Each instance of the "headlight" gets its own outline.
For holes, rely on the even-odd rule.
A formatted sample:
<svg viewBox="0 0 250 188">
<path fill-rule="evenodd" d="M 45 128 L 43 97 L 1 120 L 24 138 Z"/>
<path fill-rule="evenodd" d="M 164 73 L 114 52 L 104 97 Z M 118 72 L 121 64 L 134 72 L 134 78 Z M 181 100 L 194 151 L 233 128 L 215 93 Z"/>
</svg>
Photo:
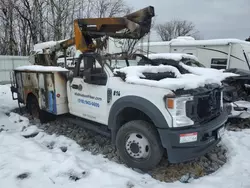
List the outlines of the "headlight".
<svg viewBox="0 0 250 188">
<path fill-rule="evenodd" d="M 172 116 L 173 120 L 173 127 L 180 127 L 189 126 L 194 124 L 193 120 L 191 120 L 188 116 L 187 118 L 186 111 L 186 102 L 191 101 L 193 100 L 193 96 L 180 96 L 182 97 L 174 98 L 166 98 L 166 106 Z"/>
</svg>

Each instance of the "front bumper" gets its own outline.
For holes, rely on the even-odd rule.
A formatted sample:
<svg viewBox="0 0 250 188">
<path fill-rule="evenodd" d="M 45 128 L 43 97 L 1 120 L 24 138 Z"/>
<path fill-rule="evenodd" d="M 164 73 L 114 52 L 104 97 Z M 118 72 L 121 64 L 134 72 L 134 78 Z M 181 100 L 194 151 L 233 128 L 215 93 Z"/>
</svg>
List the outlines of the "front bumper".
<svg viewBox="0 0 250 188">
<path fill-rule="evenodd" d="M 225 123 L 228 118 L 227 112 L 223 112 L 221 115 L 207 123 L 198 126 L 179 129 L 158 129 L 158 130 L 163 147 L 167 149 L 169 163 L 178 163 L 192 160 L 207 153 L 215 146 L 219 143 L 221 139 L 218 133 L 219 129 L 224 128 Z M 191 133 L 197 133 L 197 140 L 192 142 L 181 143 L 181 135 L 185 135 Z"/>
</svg>

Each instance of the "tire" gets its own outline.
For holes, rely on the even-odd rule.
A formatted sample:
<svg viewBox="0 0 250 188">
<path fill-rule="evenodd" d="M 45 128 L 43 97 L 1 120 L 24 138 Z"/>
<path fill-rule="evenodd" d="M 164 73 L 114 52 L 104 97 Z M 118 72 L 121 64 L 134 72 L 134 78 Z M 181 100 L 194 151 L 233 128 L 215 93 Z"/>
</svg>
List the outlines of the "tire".
<svg viewBox="0 0 250 188">
<path fill-rule="evenodd" d="M 38 119 L 39 119 L 41 123 L 47 123 L 47 122 L 55 120 L 55 116 L 44 111 L 40 109 L 38 101 L 36 97 L 32 95 L 28 97 L 27 102 L 27 107 L 28 111 L 33 118 Z"/>
<path fill-rule="evenodd" d="M 33 118 L 40 119 L 40 108 L 37 100 L 35 96 L 32 95 L 28 97 L 27 102 L 27 107 L 28 111 Z"/>
<path fill-rule="evenodd" d="M 139 120 L 136 120 L 125 123 L 119 130 L 116 137 L 116 143 L 117 151 L 120 157 L 124 163 L 133 168 L 137 168 L 143 170 L 149 170 L 153 168 L 161 161 L 164 151 L 164 149 L 161 144 L 157 131 L 152 124 L 145 121 Z"/>
</svg>

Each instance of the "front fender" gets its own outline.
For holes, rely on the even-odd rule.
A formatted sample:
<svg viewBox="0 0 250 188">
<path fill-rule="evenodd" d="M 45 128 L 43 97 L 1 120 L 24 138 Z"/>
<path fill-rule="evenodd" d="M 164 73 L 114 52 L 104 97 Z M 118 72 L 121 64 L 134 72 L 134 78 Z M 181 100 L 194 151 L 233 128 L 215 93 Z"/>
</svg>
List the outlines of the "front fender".
<svg viewBox="0 0 250 188">
<path fill-rule="evenodd" d="M 134 108 L 141 111 L 147 115 L 152 121 L 157 128 L 162 128 L 164 129 L 169 128 L 168 124 L 160 110 L 151 102 L 148 100 L 141 97 L 135 96 L 127 96 L 119 99 L 112 105 L 109 115 L 108 121 L 108 125 L 111 130 L 118 130 L 120 127 L 120 125 L 117 125 L 117 118 L 119 114 L 120 113 L 121 113 L 123 109 L 128 108 L 126 107 Z"/>
</svg>

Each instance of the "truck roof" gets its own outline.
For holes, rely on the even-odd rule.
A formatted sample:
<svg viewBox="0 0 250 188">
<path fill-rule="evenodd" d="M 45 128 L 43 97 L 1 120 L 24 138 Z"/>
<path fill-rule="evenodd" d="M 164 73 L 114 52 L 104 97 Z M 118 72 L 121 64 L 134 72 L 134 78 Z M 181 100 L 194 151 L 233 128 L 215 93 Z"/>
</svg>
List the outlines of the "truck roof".
<svg viewBox="0 0 250 188">
<path fill-rule="evenodd" d="M 37 72 L 67 72 L 70 70 L 61 67 L 53 66 L 49 66 L 33 65 L 29 65 L 25 66 L 20 66 L 14 69 L 16 71 L 22 71 Z"/>
<path fill-rule="evenodd" d="M 179 37 L 170 41 L 156 42 L 150 42 L 149 45 L 152 46 L 159 46 L 163 45 L 168 46 L 168 45 L 175 46 L 189 46 L 206 45 L 227 45 L 230 43 L 236 44 L 240 44 L 249 45 L 250 47 L 250 42 L 243 41 L 243 40 L 227 38 L 229 39 L 219 39 L 201 40 L 196 40 L 191 37 Z M 137 46 L 146 46 L 149 44 L 146 42 L 142 43 L 141 43 Z"/>
</svg>

